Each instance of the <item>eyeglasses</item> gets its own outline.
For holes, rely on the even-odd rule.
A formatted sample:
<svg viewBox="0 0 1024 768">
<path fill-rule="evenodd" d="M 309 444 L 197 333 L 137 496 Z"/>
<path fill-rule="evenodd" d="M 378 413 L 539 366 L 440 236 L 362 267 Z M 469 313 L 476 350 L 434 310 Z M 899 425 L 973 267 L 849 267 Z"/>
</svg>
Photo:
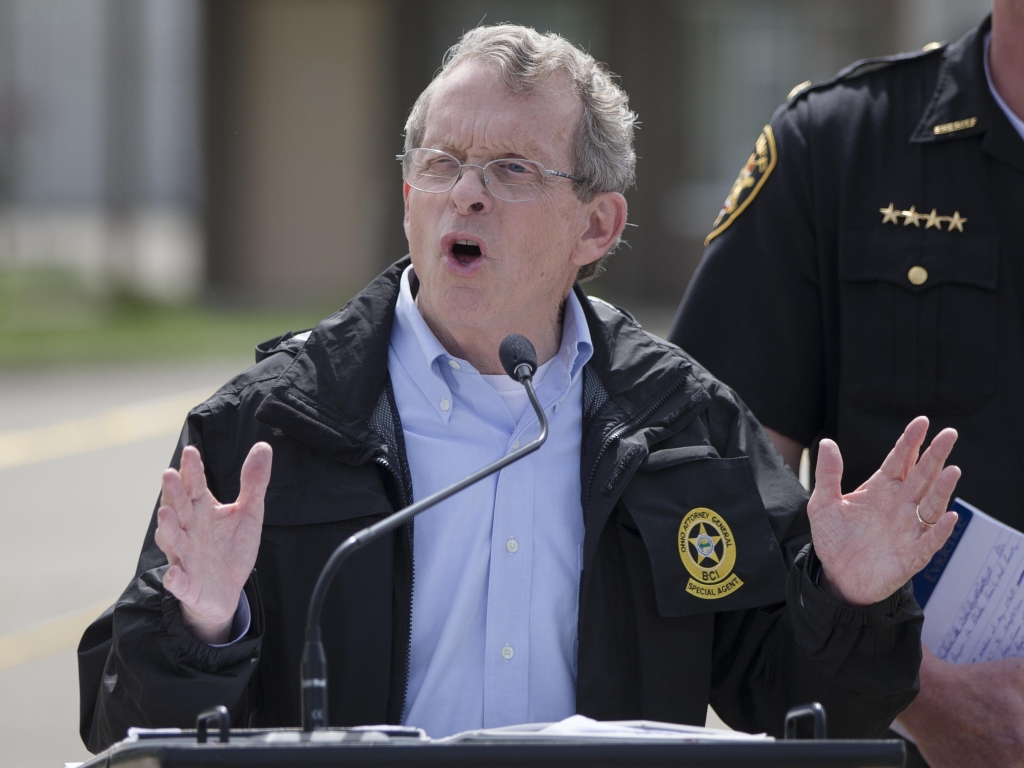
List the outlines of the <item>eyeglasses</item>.
<svg viewBox="0 0 1024 768">
<path fill-rule="evenodd" d="M 449 153 L 434 149 L 416 148 L 395 157 L 402 162 L 403 178 L 413 189 L 430 193 L 444 193 L 450 191 L 462 176 L 464 169 L 470 167 L 479 168 L 482 172 L 483 183 L 495 198 L 509 202 L 526 202 L 540 196 L 549 175 L 583 182 L 587 179 L 556 171 L 547 170 L 540 163 L 520 158 L 500 158 L 491 161 L 482 166 L 462 162 Z"/>
</svg>

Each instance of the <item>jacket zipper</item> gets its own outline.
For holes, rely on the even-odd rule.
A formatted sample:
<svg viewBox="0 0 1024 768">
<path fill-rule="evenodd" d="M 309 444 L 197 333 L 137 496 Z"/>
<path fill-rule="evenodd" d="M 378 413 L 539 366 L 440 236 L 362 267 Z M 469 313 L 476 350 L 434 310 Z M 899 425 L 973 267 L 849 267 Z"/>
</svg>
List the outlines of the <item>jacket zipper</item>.
<svg viewBox="0 0 1024 768">
<path fill-rule="evenodd" d="M 624 434 L 634 429 L 648 419 L 669 400 L 674 393 L 685 383 L 685 377 L 680 377 L 659 399 L 640 414 L 611 432 L 603 443 L 592 465 L 587 485 L 587 504 L 589 505 L 593 490 L 594 479 L 602 458 L 610 446 Z"/>
<path fill-rule="evenodd" d="M 404 717 L 404 713 L 408 695 L 409 681 L 411 665 L 412 615 L 412 603 L 415 581 L 415 563 L 413 545 L 413 524 L 410 520 L 404 527 L 407 537 L 411 567 L 410 578 L 410 598 L 408 628 L 405 659 L 403 674 L 403 692 L 398 712 L 399 726 Z M 411 502 L 406 496 L 405 489 L 401 479 L 386 457 L 379 453 L 373 460 L 390 474 L 395 483 L 404 506 L 408 506 Z"/>
</svg>

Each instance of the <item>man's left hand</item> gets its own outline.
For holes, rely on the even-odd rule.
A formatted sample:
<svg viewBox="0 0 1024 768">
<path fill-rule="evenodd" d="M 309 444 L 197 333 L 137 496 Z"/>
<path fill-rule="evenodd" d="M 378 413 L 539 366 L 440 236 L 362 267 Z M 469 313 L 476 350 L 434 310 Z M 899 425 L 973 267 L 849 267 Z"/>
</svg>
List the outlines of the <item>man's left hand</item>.
<svg viewBox="0 0 1024 768">
<path fill-rule="evenodd" d="M 918 461 L 918 455 L 928 430 L 928 418 L 921 416 L 911 421 L 877 472 L 855 491 L 844 495 L 841 489 L 843 462 L 837 443 L 827 439 L 821 441 L 817 460 L 815 489 L 808 503 L 808 512 L 815 551 L 822 565 L 824 586 L 837 598 L 851 605 L 861 606 L 873 604 L 890 596 L 926 565 L 952 532 L 958 515 L 948 510 L 949 499 L 961 472 L 956 466 L 942 467 L 958 435 L 954 429 L 945 429 L 938 433 Z"/>
</svg>

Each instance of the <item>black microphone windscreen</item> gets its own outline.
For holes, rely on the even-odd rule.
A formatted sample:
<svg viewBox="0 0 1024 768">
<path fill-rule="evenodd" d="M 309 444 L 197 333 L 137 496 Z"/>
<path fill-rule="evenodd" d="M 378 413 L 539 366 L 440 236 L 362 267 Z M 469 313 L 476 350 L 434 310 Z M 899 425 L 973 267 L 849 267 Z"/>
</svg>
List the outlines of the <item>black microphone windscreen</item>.
<svg viewBox="0 0 1024 768">
<path fill-rule="evenodd" d="M 515 370 L 524 363 L 529 365 L 531 375 L 537 370 L 537 361 L 535 348 L 527 338 L 519 334 L 509 334 L 502 342 L 499 348 L 499 358 L 506 373 L 514 379 L 519 380 Z"/>
</svg>

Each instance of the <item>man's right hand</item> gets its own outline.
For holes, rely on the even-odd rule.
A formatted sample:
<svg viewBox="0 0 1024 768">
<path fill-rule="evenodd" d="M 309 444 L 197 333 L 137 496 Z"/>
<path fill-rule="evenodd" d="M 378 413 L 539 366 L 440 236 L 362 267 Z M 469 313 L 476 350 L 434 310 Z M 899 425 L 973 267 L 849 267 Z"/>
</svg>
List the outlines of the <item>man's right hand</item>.
<svg viewBox="0 0 1024 768">
<path fill-rule="evenodd" d="M 155 540 L 170 564 L 163 578 L 164 587 L 180 601 L 183 622 L 199 639 L 212 644 L 227 642 L 242 589 L 255 564 L 261 537 L 265 493 L 271 476 L 272 450 L 267 443 L 259 442 L 252 447 L 241 469 L 239 496 L 233 504 L 220 504 L 207 487 L 203 464 L 198 450 L 190 445 L 183 450 L 179 470 L 167 469 L 162 476 L 162 494 Z"/>
</svg>

